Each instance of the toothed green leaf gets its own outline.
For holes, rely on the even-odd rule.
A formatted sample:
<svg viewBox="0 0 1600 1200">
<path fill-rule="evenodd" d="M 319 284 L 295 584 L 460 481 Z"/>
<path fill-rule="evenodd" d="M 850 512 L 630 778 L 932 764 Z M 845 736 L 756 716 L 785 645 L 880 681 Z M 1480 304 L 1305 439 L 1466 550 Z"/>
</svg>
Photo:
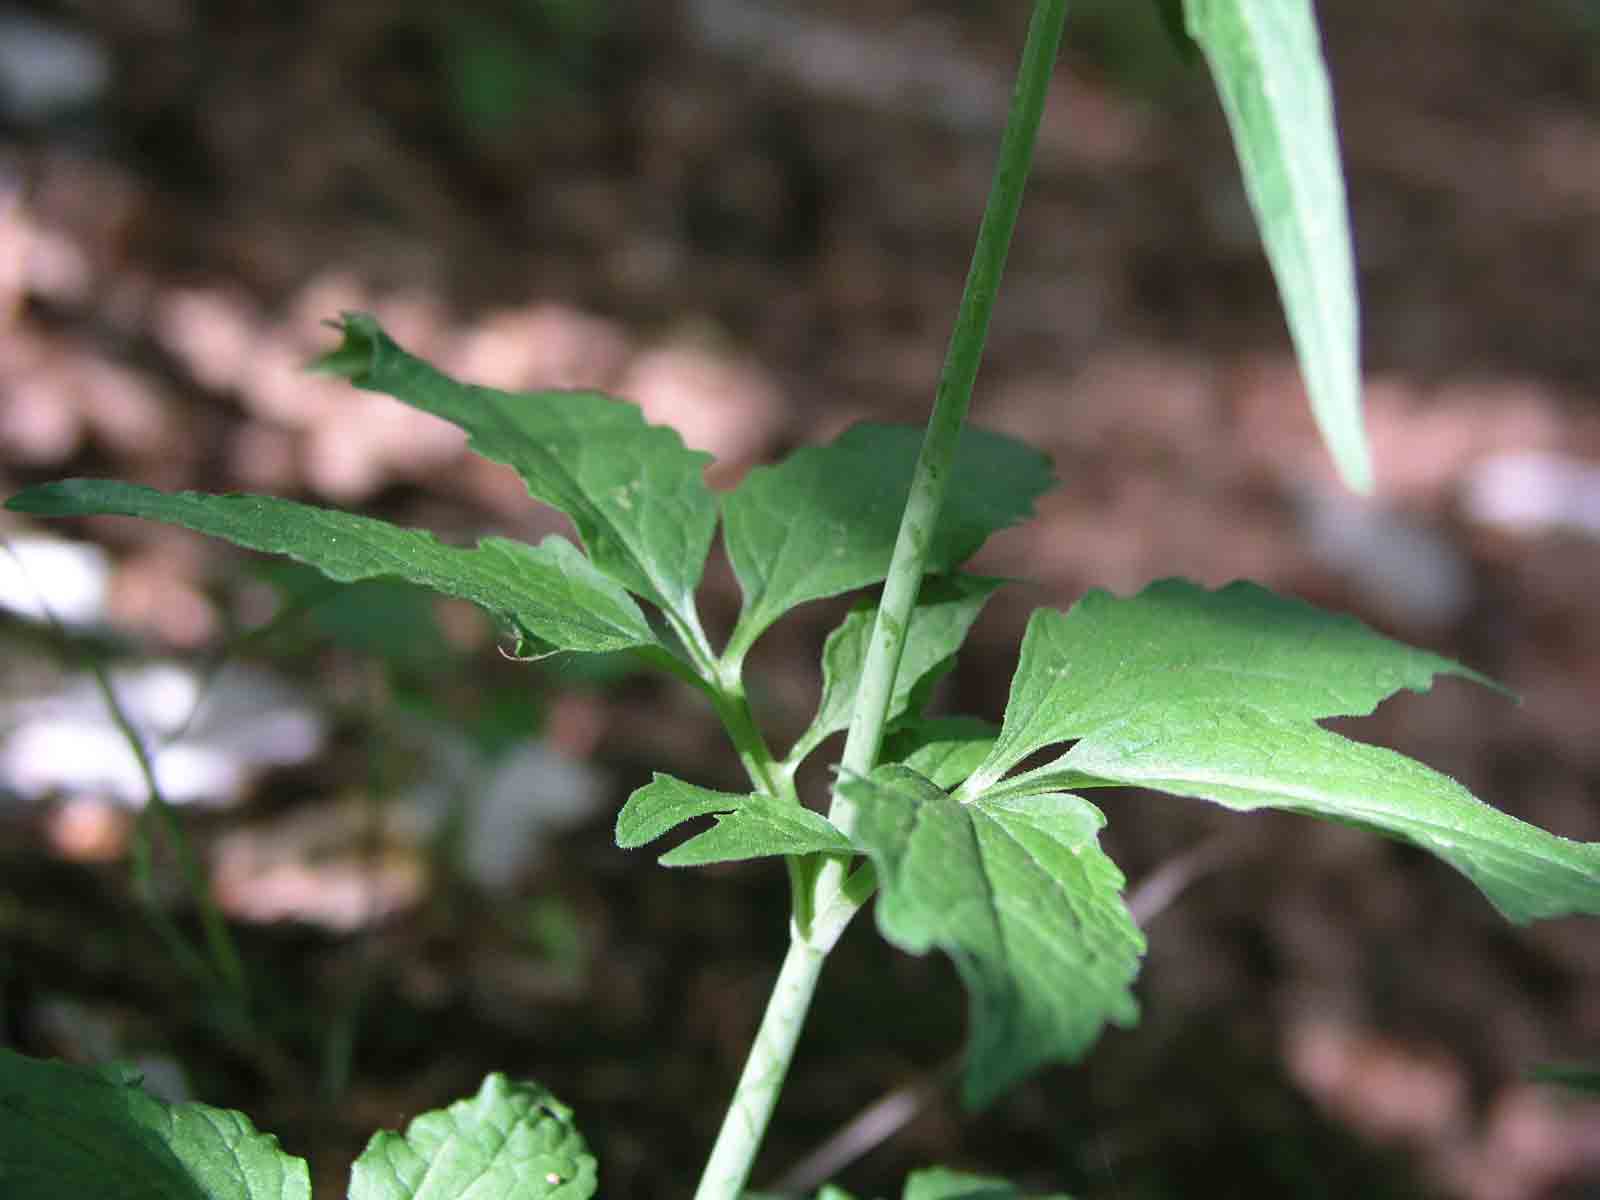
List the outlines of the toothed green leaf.
<svg viewBox="0 0 1600 1200">
<path fill-rule="evenodd" d="M 986 601 L 1004 581 L 958 575 L 926 580 L 912 614 L 886 722 L 890 726 L 907 713 L 915 710 L 920 697 L 948 668 Z M 789 754 L 789 763 L 802 762 L 828 735 L 848 728 L 877 610 L 875 605 L 864 604 L 853 610 L 828 638 L 823 651 L 823 688 L 818 713 Z"/>
<path fill-rule="evenodd" d="M 1600 844 L 1568 841 L 1494 810 L 1446 777 L 1400 754 L 1352 742 L 1315 724 L 1320 718 L 1365 714 L 1398 690 L 1426 691 L 1439 674 L 1489 682 L 1448 659 L 1386 639 L 1347 616 L 1335 616 L 1242 582 L 1213 592 L 1183 581 L 1167 579 L 1126 600 L 1092 591 L 1068 613 L 1037 611 L 1028 626 L 1001 733 L 985 763 L 959 791 L 963 799 L 1053 791 L 1091 781 L 1137 785 L 1210 800 L 1235 809 L 1279 808 L 1369 828 L 1429 850 L 1468 876 L 1500 911 L 1515 923 L 1572 913 L 1600 913 Z M 1000 776 L 1024 758 L 1050 745 L 1076 742 L 1054 762 L 1005 781 Z"/>
<path fill-rule="evenodd" d="M 822 853 L 850 854 L 854 851 L 848 839 L 822 815 L 793 803 L 783 802 L 761 793 L 731 794 L 698 787 L 657 772 L 651 783 L 633 792 L 619 815 L 615 834 L 618 846 L 627 849 L 646 844 L 686 821 L 710 815 L 716 818 L 714 826 L 660 857 L 664 866 L 689 866 L 770 856 Z"/>
<path fill-rule="evenodd" d="M 484 457 L 513 467 L 533 496 L 569 515 L 595 565 L 625 587 L 686 621 L 693 620 L 693 592 L 702 574 L 717 515 L 716 499 L 701 477 L 710 455 L 686 449 L 676 430 L 646 424 L 637 406 L 593 391 L 507 392 L 460 383 L 398 347 L 370 315 L 347 314 L 342 322 L 343 342 L 319 361 L 318 368 L 452 422 L 468 433 L 470 448 Z"/>
<path fill-rule="evenodd" d="M 168 493 L 116 481 L 75 479 L 30 488 L 7 501 L 10 510 L 46 516 L 123 515 L 157 520 L 221 538 L 250 549 L 286 555 L 343 582 L 386 577 L 400 579 L 474 603 L 553 648 L 582 651 L 609 651 L 658 644 L 635 602 L 566 540 L 552 536 L 536 547 L 498 537 L 484 538 L 474 549 L 445 545 L 426 532 L 401 528 L 382 521 L 265 496 L 234 494 Z"/>
<path fill-rule="evenodd" d="M 971 1028 L 963 1095 L 973 1107 L 985 1104 L 1037 1067 L 1082 1056 L 1107 1022 L 1130 1026 L 1138 1016 L 1130 988 L 1145 944 L 1122 899 L 1123 875 L 1097 846 L 1103 815 L 1078 796 L 1062 793 L 961 803 L 926 778 L 901 765 L 888 765 L 868 777 L 843 780 L 840 786 L 859 811 L 856 839 L 874 860 L 882 889 L 876 907 L 879 930 L 892 944 L 917 955 L 938 947 L 952 957 L 970 994 Z"/>
<path fill-rule="evenodd" d="M 723 502 L 726 545 L 745 598 L 740 618 L 728 653 L 740 658 L 773 621 L 801 603 L 877 584 L 885 578 L 923 433 L 915 428 L 857 425 L 828 446 L 803 448 L 778 465 L 753 470 Z M 946 574 L 968 559 L 992 533 L 1031 515 L 1034 500 L 1054 483 L 1047 458 L 1004 435 L 965 429 L 938 528 L 928 532 L 927 574 Z"/>
<path fill-rule="evenodd" d="M 476 1096 L 415 1118 L 402 1135 L 385 1131 L 374 1136 L 353 1166 L 348 1200 L 586 1200 L 597 1192 L 597 1165 L 572 1120 L 572 1111 L 537 1084 L 509 1081 L 503 1074 L 488 1075 Z"/>
<path fill-rule="evenodd" d="M 142 1090 L 137 1073 L 112 1067 L 101 1071 L 31 1059 L 0 1047 L 0 1195 L 9 1200 L 283 1200 L 311 1200 L 308 1164 L 280 1150 L 276 1137 L 260 1133 L 243 1114 L 196 1103 L 169 1104 Z"/>
</svg>

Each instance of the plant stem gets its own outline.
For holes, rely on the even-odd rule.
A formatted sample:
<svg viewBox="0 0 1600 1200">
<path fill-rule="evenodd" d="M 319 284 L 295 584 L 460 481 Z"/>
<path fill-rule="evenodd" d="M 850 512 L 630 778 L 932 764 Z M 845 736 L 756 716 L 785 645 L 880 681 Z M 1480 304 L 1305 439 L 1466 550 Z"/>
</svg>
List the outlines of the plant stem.
<svg viewBox="0 0 1600 1200">
<path fill-rule="evenodd" d="M 982 355 L 991 314 L 1033 156 L 1037 131 L 1065 20 L 1066 0 L 1036 0 L 1002 139 L 997 166 L 928 427 L 897 538 L 856 699 L 840 771 L 863 776 L 875 766 L 911 613 L 924 575 L 929 542 L 939 516 Z M 811 900 L 792 929 L 790 945 L 754 1043 L 696 1193 L 696 1200 L 735 1200 L 742 1193 L 790 1063 L 826 955 L 876 886 L 870 866 L 850 874 L 848 860 L 832 857 L 810 874 Z M 854 807 L 835 791 L 829 816 L 848 835 L 855 823 Z"/>
<path fill-rule="evenodd" d="M 192 961 L 192 952 L 153 898 L 155 894 L 147 825 L 152 813 L 175 850 L 187 888 L 198 909 L 215 980 L 241 1012 L 248 1010 L 248 989 L 240 956 L 182 827 L 162 790 L 142 734 L 136 729 L 117 696 L 105 668 L 98 662 L 90 663 L 98 687 L 117 728 L 132 751 L 147 787 L 147 810 L 141 817 L 135 852 L 135 870 L 161 933 L 172 947 L 184 946 L 184 962 Z"/>
<path fill-rule="evenodd" d="M 792 939 L 720 1132 L 695 1194 L 695 1200 L 736 1200 L 742 1193 L 793 1055 L 826 955 L 796 934 Z"/>
<path fill-rule="evenodd" d="M 986 340 L 990 318 L 1022 200 L 1049 81 L 1061 38 L 1067 0 L 1037 0 L 1023 53 L 994 176 L 921 453 L 914 474 L 869 645 L 841 763 L 842 775 L 866 775 L 875 766 L 913 607 L 925 573 L 928 546 L 940 515 Z M 829 816 L 847 835 L 854 828 L 854 806 L 836 790 Z"/>
<path fill-rule="evenodd" d="M 781 771 L 756 724 L 741 682 L 736 678 L 717 680 L 710 693 L 714 710 L 734 744 L 748 776 L 755 787 L 775 797 L 794 796 L 792 783 Z"/>
</svg>

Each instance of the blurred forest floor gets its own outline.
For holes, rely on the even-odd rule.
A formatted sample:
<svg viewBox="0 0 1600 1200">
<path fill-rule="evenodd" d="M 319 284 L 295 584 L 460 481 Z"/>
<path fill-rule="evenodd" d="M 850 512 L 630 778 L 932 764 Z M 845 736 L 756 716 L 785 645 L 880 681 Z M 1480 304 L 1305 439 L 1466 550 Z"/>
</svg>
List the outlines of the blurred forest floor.
<svg viewBox="0 0 1600 1200">
<path fill-rule="evenodd" d="M 374 311 L 402 344 L 462 378 L 502 387 L 587 386 L 625 395 L 717 457 L 714 483 L 864 419 L 919 421 L 931 396 L 983 200 L 1027 5 L 890 0 L 279 4 L 65 0 L 0 14 L 0 491 L 65 474 L 110 474 L 158 486 L 267 491 L 376 513 L 456 537 L 553 531 L 509 470 L 467 458 L 458 432 L 383 398 L 300 373 L 342 309 Z M 244 1108 L 337 1191 L 367 1134 L 472 1089 L 490 1068 L 540 1079 L 577 1110 L 611 1196 L 683 1196 L 709 1144 L 782 950 L 787 886 L 771 863 L 679 874 L 611 846 L 611 815 L 651 768 L 737 788 L 737 764 L 694 699 L 618 664 L 509 663 L 476 615 L 381 589 L 344 602 L 212 542 L 125 520 L 49 531 L 7 519 L 0 535 L 92 537 L 95 606 L 71 638 L 1 617 L 0 1035 L 33 1053 L 173 1063 L 197 1099 Z M 1341 493 L 1311 427 L 1221 117 L 1203 70 L 1181 64 L 1145 6 L 1079 5 L 981 377 L 974 418 L 1047 449 L 1062 480 L 1036 522 L 993 539 L 977 568 L 1026 580 L 991 603 L 943 701 L 997 718 L 1028 611 L 1177 574 L 1215 585 L 1243 575 L 1340 609 L 1501 679 L 1522 703 L 1454 681 L 1340 726 L 1422 758 L 1498 806 L 1575 839 L 1600 840 L 1600 17 L 1579 0 L 1319 4 L 1338 103 L 1361 274 L 1377 501 Z M 1225 830 L 1220 865 L 1151 922 L 1143 1023 L 969 1121 L 947 1091 L 842 1179 L 865 1194 L 894 1192 L 905 1169 L 940 1160 L 1094 1197 L 1414 1195 L 1527 1200 L 1600 1190 L 1600 1109 L 1526 1080 L 1533 1063 L 1600 1058 L 1600 937 L 1593 922 L 1508 929 L 1466 883 L 1432 860 L 1355 832 L 1129 794 L 1109 798 L 1107 846 L 1134 883 Z M 135 903 L 127 861 L 133 790 L 50 772 L 80 751 L 20 737 L 32 704 L 69 693 L 84 652 L 125 669 L 134 690 L 202 696 L 218 663 L 256 671 L 245 715 L 217 719 L 233 753 L 188 819 L 242 940 L 257 996 L 252 1040 L 174 967 Z M 948 965 L 888 951 L 862 918 L 831 965 L 756 1181 L 772 1179 L 866 1102 L 931 1074 L 960 1041 L 964 1001 Z M 768 635 L 752 665 L 756 701 L 781 742 L 810 716 L 820 642 L 842 609 L 817 604 Z M 544 812 L 536 828 L 472 830 L 496 785 Z M 713 566 L 705 609 L 724 629 L 737 603 L 729 573 Z M 263 751 L 262 711 L 289 722 L 291 750 Z"/>
</svg>

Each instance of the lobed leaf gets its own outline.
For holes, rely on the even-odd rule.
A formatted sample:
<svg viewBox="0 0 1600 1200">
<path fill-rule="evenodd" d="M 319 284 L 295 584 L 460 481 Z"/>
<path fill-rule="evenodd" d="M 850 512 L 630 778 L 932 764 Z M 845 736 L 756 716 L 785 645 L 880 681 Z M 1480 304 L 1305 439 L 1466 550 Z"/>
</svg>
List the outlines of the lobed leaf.
<svg viewBox="0 0 1600 1200">
<path fill-rule="evenodd" d="M 401 528 L 382 521 L 270 497 L 239 494 L 168 493 L 117 481 L 74 479 L 29 488 L 6 501 L 10 510 L 45 516 L 125 515 L 157 520 L 221 538 L 250 549 L 286 555 L 343 582 L 385 577 L 400 579 L 473 602 L 558 650 L 607 651 L 659 645 L 637 605 L 618 585 L 598 571 L 571 543 L 553 535 L 536 548 L 507 538 L 485 537 L 476 548 L 449 547 L 425 532 Z"/>
<path fill-rule="evenodd" d="M 1509 919 L 1519 922 L 1577 912 L 1600 913 L 1600 845 L 1570 842 L 1490 808 L 1451 780 L 1399 754 L 1349 741 L 1316 725 L 1319 718 L 1364 714 L 1401 688 L 1424 692 L 1443 673 L 1489 682 L 1448 659 L 1383 638 L 1348 616 L 1334 616 L 1243 582 L 1212 592 L 1180 580 L 1166 580 L 1127 600 L 1092 591 L 1067 614 L 1040 610 L 1030 620 L 1000 735 L 987 760 L 960 789 L 964 799 L 1009 797 L 1094 782 L 1132 784 L 1210 800 L 1236 809 L 1281 808 L 1354 824 L 1414 843 L 1464 872 Z M 1052 763 L 1005 781 L 1000 777 L 1025 756 L 1066 740 L 1076 744 Z"/>
<path fill-rule="evenodd" d="M 9 1200 L 295 1200 L 309 1200 L 311 1192 L 307 1163 L 280 1150 L 276 1137 L 260 1133 L 243 1114 L 196 1103 L 169 1104 L 143 1091 L 136 1073 L 112 1068 L 102 1071 L 31 1059 L 0 1047 L 0 1195 Z"/>
<path fill-rule="evenodd" d="M 620 848 L 631 849 L 652 841 L 686 821 L 712 815 L 717 822 L 709 829 L 668 852 L 658 860 L 665 866 L 691 866 L 769 856 L 821 853 L 850 854 L 855 850 L 842 832 L 819 813 L 763 793 L 731 794 L 698 787 L 657 772 L 650 783 L 635 791 L 619 813 L 615 837 Z"/>
<path fill-rule="evenodd" d="M 910 768 L 891 764 L 840 785 L 860 810 L 856 838 L 875 863 L 882 889 L 876 908 L 879 930 L 892 944 L 917 955 L 937 946 L 952 957 L 966 985 L 973 1010 L 964 1092 L 969 1105 L 983 1105 L 1044 1062 L 1075 1059 L 1087 1050 L 1107 1022 L 1131 1026 L 1138 1010 L 1130 989 L 1145 943 L 1120 896 L 1124 878 L 1096 841 L 1105 817 L 1078 796 L 1062 793 L 962 803 Z"/>
<path fill-rule="evenodd" d="M 973 576 L 957 575 L 926 580 L 912 613 L 886 721 L 890 726 L 899 718 L 920 708 L 921 695 L 946 672 L 986 601 L 1004 581 Z M 823 652 L 823 688 L 818 710 L 808 730 L 798 739 L 787 760 L 791 766 L 802 762 L 825 738 L 848 727 L 877 612 L 875 604 L 858 605 L 828 637 Z"/>
<path fill-rule="evenodd" d="M 1371 713 L 1382 700 L 1402 689 L 1425 692 L 1440 673 L 1491 682 L 1444 657 L 1384 638 L 1352 617 L 1332 614 L 1242 580 L 1213 592 L 1180 578 L 1153 582 L 1135 597 L 1122 599 L 1095 588 L 1067 612 L 1036 610 L 1027 627 L 1001 733 L 973 786 L 980 789 L 1028 755 L 1051 744 L 1085 737 L 1114 722 L 1203 718 L 1216 704 L 1241 701 L 1284 718 L 1304 720 Z"/>
<path fill-rule="evenodd" d="M 724 538 L 743 593 L 743 607 L 727 653 L 737 660 L 775 620 L 801 603 L 873 585 L 885 578 L 923 435 L 921 429 L 862 424 L 847 431 L 828 446 L 802 448 L 780 464 L 755 469 L 723 500 Z M 992 533 L 1031 515 L 1034 500 L 1054 483 L 1047 457 L 1001 434 L 965 429 L 938 527 L 928 534 L 927 574 L 949 573 L 972 555 Z"/>
<path fill-rule="evenodd" d="M 387 1131 L 376 1134 L 353 1165 L 349 1200 L 585 1200 L 597 1191 L 597 1166 L 572 1120 L 572 1111 L 537 1084 L 510 1081 L 502 1074 L 490 1074 L 474 1097 L 416 1117 L 403 1135 Z"/>
<path fill-rule="evenodd" d="M 711 455 L 686 449 L 676 430 L 646 424 L 637 406 L 593 391 L 508 392 L 462 384 L 398 347 L 371 316 L 351 313 L 342 319 L 343 342 L 317 362 L 319 368 L 452 422 L 469 434 L 469 447 L 482 456 L 515 468 L 533 497 L 569 515 L 595 565 L 625 587 L 696 627 L 692 594 L 701 577 L 717 517 L 716 499 L 701 477 Z"/>
<path fill-rule="evenodd" d="M 1372 467 L 1362 415 L 1357 293 L 1347 209 L 1332 100 L 1311 0 L 1184 0 L 1188 31 L 1207 59 L 1231 128 L 1246 188 L 1277 283 L 1317 424 L 1345 483 L 1359 492 L 1372 490 Z"/>
</svg>

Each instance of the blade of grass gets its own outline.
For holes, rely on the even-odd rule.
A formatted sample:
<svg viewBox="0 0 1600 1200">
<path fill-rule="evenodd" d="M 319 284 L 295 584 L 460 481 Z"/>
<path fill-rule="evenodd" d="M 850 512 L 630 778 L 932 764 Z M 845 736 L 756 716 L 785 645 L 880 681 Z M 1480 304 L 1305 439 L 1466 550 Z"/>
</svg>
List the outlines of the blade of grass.
<svg viewBox="0 0 1600 1200">
<path fill-rule="evenodd" d="M 1232 133 L 1247 192 L 1278 287 L 1316 421 L 1344 482 L 1357 492 L 1370 492 L 1374 481 L 1362 414 L 1358 316 L 1353 251 L 1330 87 L 1311 0 L 1184 0 L 1188 32 L 1202 50 L 1215 81 Z"/>
<path fill-rule="evenodd" d="M 148 832 L 145 827 L 152 815 L 177 855 L 186 887 L 199 912 L 213 976 L 242 1009 L 248 1005 L 248 990 L 239 954 L 215 900 L 202 876 L 191 844 L 160 784 L 143 738 L 129 719 L 102 664 L 92 659 L 89 665 L 112 719 L 134 754 L 147 789 L 148 801 L 140 822 L 136 853 L 136 869 L 140 874 L 140 885 L 153 909 L 159 909 L 155 896 Z M 170 926 L 170 919 L 161 912 L 159 921 Z"/>
<path fill-rule="evenodd" d="M 133 754 L 146 787 L 148 802 L 136 827 L 132 848 L 135 883 L 153 927 L 185 974 L 213 987 L 220 987 L 242 1014 L 248 1010 L 248 990 L 240 956 L 217 906 L 200 873 L 193 850 L 160 785 L 147 746 L 119 700 L 104 665 L 96 656 L 83 657 L 114 723 Z M 154 877 L 152 842 L 149 825 L 154 819 L 175 849 L 187 888 L 200 913 L 210 962 L 189 943 L 159 903 Z M 63 645 L 72 645 L 71 639 L 43 592 L 35 588 L 42 613 Z M 26 577 L 26 567 L 7 541 L 4 545 Z"/>
</svg>

